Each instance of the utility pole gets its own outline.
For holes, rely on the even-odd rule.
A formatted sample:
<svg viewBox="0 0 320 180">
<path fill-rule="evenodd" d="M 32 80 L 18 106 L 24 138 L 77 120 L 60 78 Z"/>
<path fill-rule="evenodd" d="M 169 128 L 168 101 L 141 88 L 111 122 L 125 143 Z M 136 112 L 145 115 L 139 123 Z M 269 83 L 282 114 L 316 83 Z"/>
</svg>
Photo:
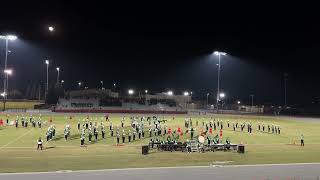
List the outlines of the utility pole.
<svg viewBox="0 0 320 180">
<path fill-rule="evenodd" d="M 41 98 L 41 84 L 39 84 L 38 93 L 38 99 L 40 102 Z"/>
<path fill-rule="evenodd" d="M 4 80 L 4 92 L 3 107 L 3 111 L 7 110 L 6 109 L 7 93 L 7 87 L 8 75 L 6 72 Z M 4 67 L 6 71 L 7 67 L 8 53 L 8 40 L 9 42 L 8 38 L 6 38 L 6 42 L 5 51 L 6 49 L 5 58 L 5 67 Z"/>
<path fill-rule="evenodd" d="M 219 102 L 220 98 L 219 100 L 220 90 L 220 72 L 221 62 L 220 60 L 221 56 L 219 52 L 218 59 L 218 74 L 217 78 L 218 76 L 217 85 L 217 97 L 216 101 L 217 111 L 217 115 L 219 112 Z"/>
<path fill-rule="evenodd" d="M 207 93 L 207 97 L 206 108 L 207 110 L 209 108 L 208 104 L 209 98 L 210 93 Z"/>
<path fill-rule="evenodd" d="M 253 109 L 253 102 L 254 94 L 249 95 L 251 96 L 251 113 Z"/>
</svg>

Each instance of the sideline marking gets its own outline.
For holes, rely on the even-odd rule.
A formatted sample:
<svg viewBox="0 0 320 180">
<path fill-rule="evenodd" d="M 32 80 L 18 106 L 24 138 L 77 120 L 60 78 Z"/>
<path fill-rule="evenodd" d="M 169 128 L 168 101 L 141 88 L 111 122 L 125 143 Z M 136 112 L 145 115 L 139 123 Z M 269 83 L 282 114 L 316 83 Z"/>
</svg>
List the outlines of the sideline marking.
<svg viewBox="0 0 320 180">
<path fill-rule="evenodd" d="M 139 168 L 132 168 L 112 169 L 108 169 L 88 170 L 74 170 L 76 171 L 68 170 L 51 171 L 47 172 L 35 172 L 15 173 L 0 173 L 0 176 L 11 175 L 26 175 L 45 174 L 64 173 L 82 173 L 99 172 L 118 171 L 122 171 L 141 170 L 148 170 L 167 169 L 178 169 L 197 168 L 223 168 L 242 167 L 254 167 L 273 166 L 285 166 L 304 165 L 320 165 L 320 162 L 316 162 L 318 163 L 297 163 L 277 164 L 261 164 L 241 165 L 231 165 L 211 166 L 186 166 L 166 167 L 159 167 Z"/>
</svg>

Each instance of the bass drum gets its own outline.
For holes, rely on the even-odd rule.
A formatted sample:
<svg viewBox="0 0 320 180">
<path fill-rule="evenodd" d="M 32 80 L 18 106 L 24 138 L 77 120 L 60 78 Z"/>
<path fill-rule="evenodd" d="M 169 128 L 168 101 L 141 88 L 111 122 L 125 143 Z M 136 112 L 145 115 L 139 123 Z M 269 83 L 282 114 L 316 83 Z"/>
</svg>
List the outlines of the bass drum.
<svg viewBox="0 0 320 180">
<path fill-rule="evenodd" d="M 199 136 L 198 139 L 199 143 L 204 143 L 205 141 L 205 140 L 204 136 Z"/>
</svg>

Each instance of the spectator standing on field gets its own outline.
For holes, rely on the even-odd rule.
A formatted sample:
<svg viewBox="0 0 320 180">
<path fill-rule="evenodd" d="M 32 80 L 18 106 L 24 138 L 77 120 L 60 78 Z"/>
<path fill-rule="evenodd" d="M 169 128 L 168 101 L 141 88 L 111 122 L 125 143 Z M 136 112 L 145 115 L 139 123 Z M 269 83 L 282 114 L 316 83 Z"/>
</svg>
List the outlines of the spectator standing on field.
<svg viewBox="0 0 320 180">
<path fill-rule="evenodd" d="M 302 133 L 300 138 L 301 142 L 301 146 L 304 146 L 304 135 Z"/>
</svg>

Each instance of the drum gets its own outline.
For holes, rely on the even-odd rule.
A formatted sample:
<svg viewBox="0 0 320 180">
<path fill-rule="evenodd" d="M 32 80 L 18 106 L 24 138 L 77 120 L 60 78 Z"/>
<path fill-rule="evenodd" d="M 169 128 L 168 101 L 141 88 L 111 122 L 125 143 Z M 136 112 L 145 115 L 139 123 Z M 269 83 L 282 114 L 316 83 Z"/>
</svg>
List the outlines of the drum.
<svg viewBox="0 0 320 180">
<path fill-rule="evenodd" d="M 198 140 L 200 143 L 204 143 L 205 141 L 205 140 L 204 136 L 200 136 L 199 135 Z"/>
</svg>

